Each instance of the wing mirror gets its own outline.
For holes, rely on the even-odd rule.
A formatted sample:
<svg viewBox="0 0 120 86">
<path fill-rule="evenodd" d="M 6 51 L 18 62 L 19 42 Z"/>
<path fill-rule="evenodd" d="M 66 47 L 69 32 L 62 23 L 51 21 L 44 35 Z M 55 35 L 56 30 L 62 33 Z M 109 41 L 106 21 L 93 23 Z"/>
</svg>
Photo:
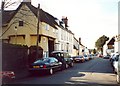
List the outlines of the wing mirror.
<svg viewBox="0 0 120 86">
<path fill-rule="evenodd" d="M 62 65 L 62 62 L 60 62 L 58 63 Z"/>
</svg>

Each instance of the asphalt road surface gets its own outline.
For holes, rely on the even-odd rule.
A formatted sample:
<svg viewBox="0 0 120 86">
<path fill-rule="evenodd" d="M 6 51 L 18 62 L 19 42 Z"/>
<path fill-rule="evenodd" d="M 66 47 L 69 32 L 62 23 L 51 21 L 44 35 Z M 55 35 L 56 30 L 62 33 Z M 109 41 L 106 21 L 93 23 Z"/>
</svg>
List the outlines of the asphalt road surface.
<svg viewBox="0 0 120 86">
<path fill-rule="evenodd" d="M 44 75 L 38 74 L 35 76 L 30 76 L 20 80 L 15 81 L 14 84 L 78 84 L 87 85 L 91 86 L 89 85 L 95 85 L 93 84 L 101 86 L 102 85 L 111 85 L 111 86 L 115 85 L 115 86 L 117 85 L 116 78 L 116 74 L 114 74 L 112 68 L 108 59 L 104 59 L 96 57 L 95 58 L 89 61 L 82 63 L 75 63 L 73 68 L 71 68 L 61 71 L 59 71 L 52 75 Z"/>
</svg>

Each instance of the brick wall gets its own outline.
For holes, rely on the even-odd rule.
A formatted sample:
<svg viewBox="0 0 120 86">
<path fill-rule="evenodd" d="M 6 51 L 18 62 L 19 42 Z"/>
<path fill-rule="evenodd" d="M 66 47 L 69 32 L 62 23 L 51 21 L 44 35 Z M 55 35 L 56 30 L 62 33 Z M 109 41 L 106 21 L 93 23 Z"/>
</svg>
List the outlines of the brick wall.
<svg viewBox="0 0 120 86">
<path fill-rule="evenodd" d="M 28 47 L 27 46 L 15 45 L 3 43 L 2 46 L 2 70 L 11 70 L 15 71 L 13 70 L 23 69 L 27 67 L 28 61 L 28 54 L 27 56 Z"/>
</svg>

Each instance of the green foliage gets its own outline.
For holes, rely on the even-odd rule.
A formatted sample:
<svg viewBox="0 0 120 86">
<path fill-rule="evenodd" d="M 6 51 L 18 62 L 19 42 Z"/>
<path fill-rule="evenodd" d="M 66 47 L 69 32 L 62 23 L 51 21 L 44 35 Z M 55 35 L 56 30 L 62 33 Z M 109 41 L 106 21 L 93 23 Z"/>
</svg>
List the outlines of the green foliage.
<svg viewBox="0 0 120 86">
<path fill-rule="evenodd" d="M 105 44 L 107 40 L 108 42 L 109 38 L 110 37 L 108 37 L 104 35 L 102 36 L 95 42 L 95 47 L 96 45 L 97 50 L 101 50 Z"/>
<path fill-rule="evenodd" d="M 96 54 L 97 52 L 97 50 L 95 49 L 93 49 L 93 54 Z"/>
</svg>

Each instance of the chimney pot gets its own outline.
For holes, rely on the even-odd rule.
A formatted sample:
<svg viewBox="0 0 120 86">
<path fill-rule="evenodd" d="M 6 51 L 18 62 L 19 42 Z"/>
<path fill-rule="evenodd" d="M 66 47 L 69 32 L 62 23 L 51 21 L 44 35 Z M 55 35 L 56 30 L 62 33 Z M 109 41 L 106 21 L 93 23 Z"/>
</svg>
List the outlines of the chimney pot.
<svg viewBox="0 0 120 86">
<path fill-rule="evenodd" d="M 64 23 L 65 24 L 65 28 L 68 27 L 68 21 L 67 17 L 63 16 L 62 15 L 62 20 Z"/>
</svg>

